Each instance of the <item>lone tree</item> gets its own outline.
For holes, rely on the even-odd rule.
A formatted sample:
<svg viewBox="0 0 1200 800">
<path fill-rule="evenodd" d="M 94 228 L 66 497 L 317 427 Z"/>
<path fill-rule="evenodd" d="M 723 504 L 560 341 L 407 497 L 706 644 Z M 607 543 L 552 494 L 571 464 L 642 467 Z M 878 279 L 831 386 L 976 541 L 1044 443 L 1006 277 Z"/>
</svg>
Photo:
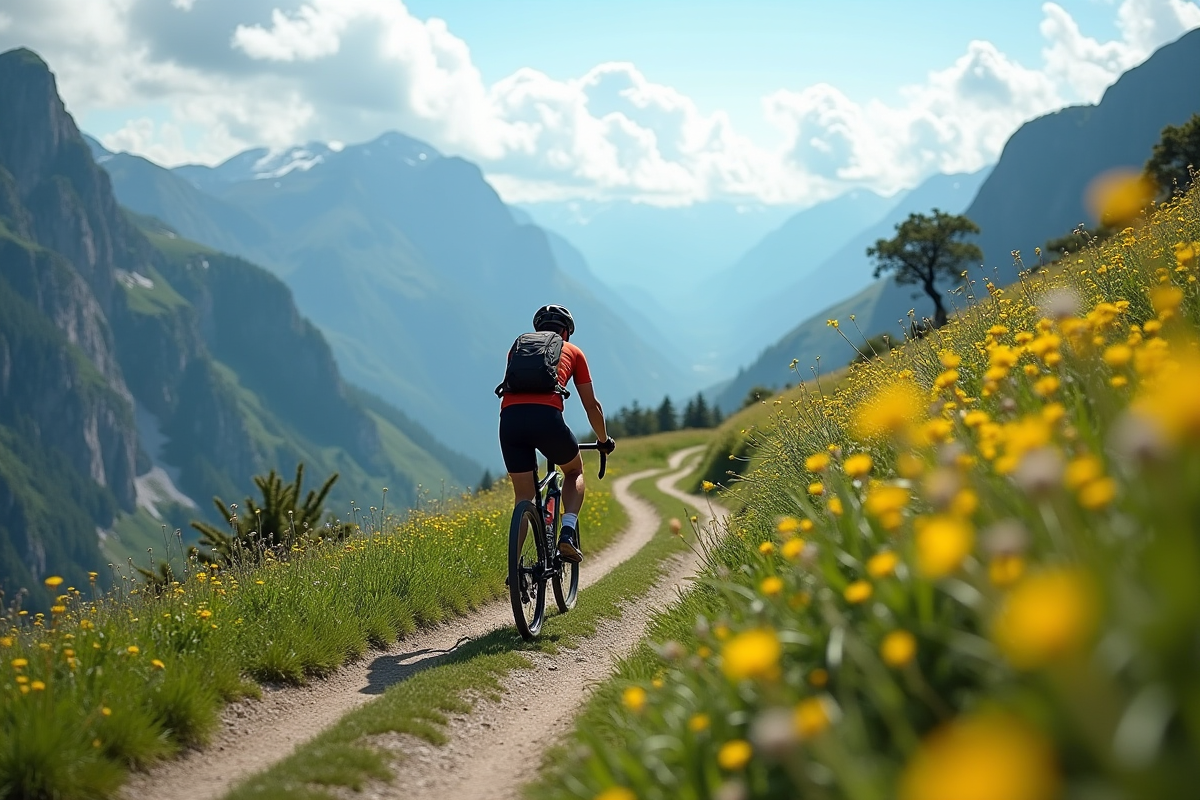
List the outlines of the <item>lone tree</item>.
<svg viewBox="0 0 1200 800">
<path fill-rule="evenodd" d="M 1155 182 L 1163 196 L 1169 197 L 1175 192 L 1186 192 L 1191 184 L 1194 170 L 1200 170 L 1200 114 L 1195 114 L 1181 126 L 1167 126 L 1163 129 L 1160 141 L 1153 148 L 1151 157 L 1145 165 L 1145 175 Z"/>
<path fill-rule="evenodd" d="M 890 240 L 881 239 L 867 249 L 867 255 L 876 261 L 874 277 L 893 272 L 898 285 L 919 285 L 933 302 L 935 309 L 935 325 L 940 327 L 947 322 L 947 311 L 936 285 L 940 277 L 957 278 L 966 262 L 980 262 L 983 257 L 982 250 L 973 243 L 962 241 L 963 237 L 979 233 L 979 227 L 965 216 L 948 214 L 934 208 L 931 216 L 915 213 L 896 226 L 897 235 Z"/>
</svg>

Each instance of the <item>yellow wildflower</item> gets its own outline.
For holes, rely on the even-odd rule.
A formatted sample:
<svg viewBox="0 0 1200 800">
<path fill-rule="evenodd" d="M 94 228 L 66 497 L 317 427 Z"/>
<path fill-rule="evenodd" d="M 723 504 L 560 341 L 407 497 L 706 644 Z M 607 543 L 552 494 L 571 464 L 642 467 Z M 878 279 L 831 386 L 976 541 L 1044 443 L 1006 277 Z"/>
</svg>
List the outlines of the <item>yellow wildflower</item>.
<svg viewBox="0 0 1200 800">
<path fill-rule="evenodd" d="M 1183 299 L 1183 291 L 1177 287 L 1168 285 L 1154 287 L 1150 292 L 1153 309 L 1160 319 L 1168 319 L 1177 311 Z"/>
<path fill-rule="evenodd" d="M 607 789 L 595 796 L 594 800 L 637 800 L 637 795 L 631 790 L 625 787 L 615 786 Z"/>
<path fill-rule="evenodd" d="M 826 698 L 805 698 L 796 706 L 793 716 L 794 729 L 801 739 L 808 740 L 814 738 L 827 730 L 831 722 L 829 702 Z"/>
<path fill-rule="evenodd" d="M 695 733 L 703 732 L 710 727 L 710 719 L 707 714 L 697 713 L 690 718 L 688 724 L 689 730 Z"/>
<path fill-rule="evenodd" d="M 737 739 L 724 743 L 717 753 L 717 760 L 720 767 L 727 771 L 737 771 L 743 769 L 752 756 L 752 749 L 750 744 L 744 740 Z"/>
<path fill-rule="evenodd" d="M 769 541 L 763 541 L 758 548 L 759 552 L 764 555 L 769 555 L 773 553 L 775 549 L 775 547 L 773 543 Z"/>
<path fill-rule="evenodd" d="M 867 563 L 866 568 L 869 575 L 874 578 L 879 579 L 883 578 L 893 573 L 899 562 L 899 557 L 895 551 L 886 550 L 878 553 L 870 558 Z"/>
<path fill-rule="evenodd" d="M 1124 344 L 1115 344 L 1106 348 L 1103 354 L 1103 360 L 1110 366 L 1117 369 L 1122 368 L 1129 364 L 1133 357 L 1133 352 L 1132 348 Z"/>
<path fill-rule="evenodd" d="M 868 454 L 862 453 L 858 453 L 847 458 L 843 464 L 843 468 L 846 474 L 852 478 L 858 479 L 866 476 L 871 471 L 873 464 L 872 458 Z"/>
<path fill-rule="evenodd" d="M 826 452 L 819 452 L 807 457 L 805 464 L 805 468 L 810 472 L 819 473 L 824 471 L 828 466 L 830 462 L 830 455 Z"/>
<path fill-rule="evenodd" d="M 781 645 L 775 631 L 768 629 L 755 629 L 740 633 L 724 645 L 722 653 L 722 670 L 728 678 L 735 681 L 747 678 L 775 678 L 778 674 L 778 663 L 782 653 Z"/>
<path fill-rule="evenodd" d="M 922 575 L 935 579 L 944 577 L 956 571 L 972 550 L 974 539 L 974 533 L 970 523 L 959 517 L 943 515 L 922 519 L 916 533 L 916 554 L 918 568 Z"/>
<path fill-rule="evenodd" d="M 776 524 L 776 531 L 785 536 L 789 536 L 795 533 L 800 527 L 800 521 L 796 518 L 792 516 L 785 516 Z"/>
<path fill-rule="evenodd" d="M 780 594 L 783 588 L 783 583 L 782 579 L 776 576 L 770 576 L 762 580 L 760 585 L 760 589 L 764 595 L 773 596 Z"/>
<path fill-rule="evenodd" d="M 875 439 L 885 437 L 894 437 L 920 422 L 924 416 L 924 404 L 914 382 L 903 380 L 886 386 L 856 408 L 853 414 L 853 428 L 856 435 L 863 439 Z"/>
<path fill-rule="evenodd" d="M 622 700 L 625 707 L 635 713 L 640 713 L 646 703 L 647 696 L 646 692 L 642 687 L 636 686 L 630 686 L 625 689 L 622 695 Z"/>
<path fill-rule="evenodd" d="M 897 630 L 889 633 L 885 636 L 880 646 L 880 655 L 884 662 L 889 666 L 896 668 L 902 667 L 912 661 L 916 653 L 916 640 L 911 632 L 904 630 Z"/>
<path fill-rule="evenodd" d="M 1096 602 L 1090 581 L 1079 571 L 1057 569 L 1032 575 L 1024 579 L 1011 590 L 997 614 L 993 628 L 993 638 L 1011 664 L 1021 669 L 1034 669 L 1057 658 L 1077 652 L 1086 643 L 1095 627 L 1097 614 Z"/>
<path fill-rule="evenodd" d="M 43 584 L 51 589 L 55 589 L 63 583 L 64 579 L 59 576 L 51 576 L 44 579 Z"/>
<path fill-rule="evenodd" d="M 790 539 L 784 543 L 781 549 L 781 554 L 786 558 L 790 560 L 796 559 L 803 551 L 806 544 L 805 540 L 797 537 Z"/>
<path fill-rule="evenodd" d="M 858 604 L 866 601 L 873 595 L 873 588 L 871 584 L 864 580 L 859 580 L 854 582 L 847 586 L 843 593 L 846 601 L 852 604 Z"/>
<path fill-rule="evenodd" d="M 899 785 L 898 800 L 1052 800 L 1058 797 L 1060 783 L 1050 743 L 1038 732 L 1012 718 L 996 714 L 986 714 L 972 718 L 957 720 L 935 731 L 924 741 L 902 776 Z"/>
<path fill-rule="evenodd" d="M 989 561 L 989 580 L 995 586 L 1003 588 L 1013 585 L 1023 575 L 1025 567 L 1025 561 L 1020 555 L 1012 554 L 998 554 Z"/>
<path fill-rule="evenodd" d="M 1091 510 L 1099 510 L 1108 506 L 1115 498 L 1117 491 L 1117 484 L 1112 478 L 1104 477 L 1084 485 L 1079 491 L 1078 498 L 1081 505 Z"/>
</svg>

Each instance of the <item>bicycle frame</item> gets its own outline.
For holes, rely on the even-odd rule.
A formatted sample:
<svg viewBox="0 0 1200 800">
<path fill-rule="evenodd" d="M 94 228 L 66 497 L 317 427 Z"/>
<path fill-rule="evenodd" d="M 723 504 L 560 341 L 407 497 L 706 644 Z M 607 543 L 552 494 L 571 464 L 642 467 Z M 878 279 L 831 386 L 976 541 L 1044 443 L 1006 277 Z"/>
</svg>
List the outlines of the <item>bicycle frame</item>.
<svg viewBox="0 0 1200 800">
<path fill-rule="evenodd" d="M 533 477 L 536 489 L 531 500 L 517 502 L 509 535 L 509 575 L 510 597 L 518 629 L 524 638 L 533 639 L 542 625 L 546 584 L 551 581 L 559 612 L 564 613 L 573 608 L 578 590 L 579 572 L 577 563 L 563 559 L 556 544 L 562 512 L 563 479 L 553 462 L 548 460 L 546 477 L 540 479 L 535 465 Z M 543 537 L 537 541 L 538 558 L 530 564 L 522 554 L 530 534 Z M 599 477 L 603 477 L 606 467 L 606 452 L 600 451 L 601 459 Z M 597 444 L 589 444 L 579 449 L 600 450 Z M 530 603 L 534 609 L 529 617 Z"/>
<path fill-rule="evenodd" d="M 544 575 L 556 574 L 561 570 L 562 560 L 557 551 L 556 540 L 558 532 L 558 521 L 561 517 L 562 486 L 561 482 L 562 476 L 554 462 L 547 460 L 547 476 L 543 479 L 539 479 L 536 464 L 534 471 L 534 480 L 537 487 L 533 501 L 544 524 L 547 560 L 539 566 Z M 579 446 L 580 451 L 594 450 L 600 453 L 599 479 L 603 479 L 606 472 L 607 454 L 601 450 L 598 443 L 586 443 Z"/>
</svg>

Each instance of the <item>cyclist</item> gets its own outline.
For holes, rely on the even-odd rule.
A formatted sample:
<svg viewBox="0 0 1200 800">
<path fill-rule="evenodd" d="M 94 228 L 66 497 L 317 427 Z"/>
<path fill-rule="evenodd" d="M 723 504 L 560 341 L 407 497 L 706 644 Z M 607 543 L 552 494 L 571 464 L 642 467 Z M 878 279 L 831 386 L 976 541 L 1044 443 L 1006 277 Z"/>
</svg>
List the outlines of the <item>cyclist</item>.
<svg viewBox="0 0 1200 800">
<path fill-rule="evenodd" d="M 581 349 L 568 341 L 575 331 L 574 318 L 564 306 L 551 304 L 539 308 L 532 319 L 535 332 L 553 332 L 563 339 L 557 371 L 557 389 L 548 392 L 522 393 L 503 391 L 504 384 L 496 390 L 502 397 L 499 427 L 499 435 L 503 458 L 512 483 L 516 503 L 534 499 L 536 492 L 535 473 L 538 450 L 561 468 L 565 478 L 562 492 L 563 512 L 558 551 L 564 560 L 579 564 L 583 557 L 578 532 L 578 516 L 584 500 L 585 489 L 582 460 L 577 439 L 563 419 L 565 386 L 572 378 L 598 443 L 603 441 L 605 453 L 612 453 L 616 442 L 608 437 L 602 408 L 595 396 L 588 364 Z"/>
</svg>

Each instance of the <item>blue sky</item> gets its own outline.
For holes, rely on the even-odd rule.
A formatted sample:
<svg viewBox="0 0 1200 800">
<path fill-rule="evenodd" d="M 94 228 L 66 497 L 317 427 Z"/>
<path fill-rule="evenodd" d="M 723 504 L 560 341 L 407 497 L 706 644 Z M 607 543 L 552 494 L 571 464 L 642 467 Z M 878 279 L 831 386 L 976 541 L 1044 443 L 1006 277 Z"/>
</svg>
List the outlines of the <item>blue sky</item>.
<svg viewBox="0 0 1200 800">
<path fill-rule="evenodd" d="M 396 129 L 479 164 L 508 201 L 623 199 L 671 206 L 709 200 L 807 205 L 857 186 L 888 193 L 913 185 L 934 172 L 972 171 L 994 161 L 1008 136 L 1024 121 L 1067 104 L 1095 101 L 1119 74 L 1200 22 L 1200 0 L 845 1 L 767 0 L 668 2 L 528 0 L 98 0 L 6 0 L 0 10 L 0 47 L 31 46 L 50 62 L 69 107 L 85 127 L 110 148 L 138 153 L 164 164 L 215 163 L 251 146 L 281 147 L 313 140 L 363 141 Z"/>
</svg>

